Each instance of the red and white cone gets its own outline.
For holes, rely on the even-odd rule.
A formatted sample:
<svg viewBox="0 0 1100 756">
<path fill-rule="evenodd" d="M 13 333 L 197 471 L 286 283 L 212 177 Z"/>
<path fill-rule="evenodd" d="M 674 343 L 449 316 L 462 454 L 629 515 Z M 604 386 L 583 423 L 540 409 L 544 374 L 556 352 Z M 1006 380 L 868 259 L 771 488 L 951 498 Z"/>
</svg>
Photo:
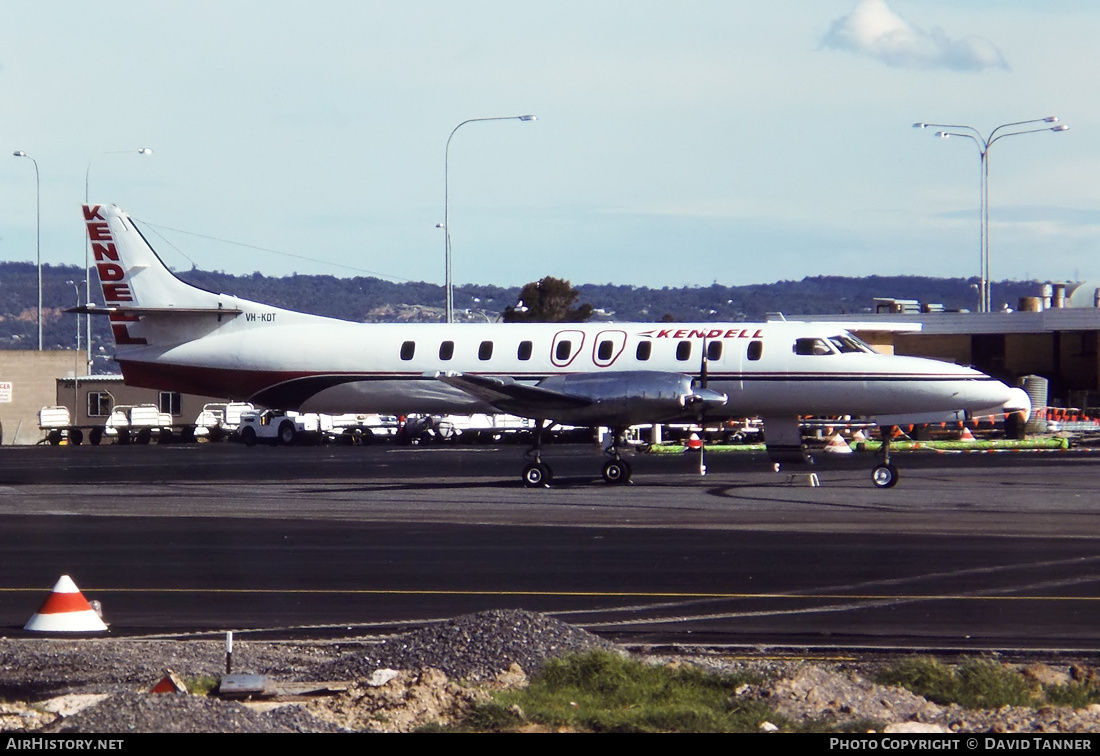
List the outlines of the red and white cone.
<svg viewBox="0 0 1100 756">
<path fill-rule="evenodd" d="M 844 440 L 840 433 L 834 433 L 824 448 L 824 452 L 838 454 L 851 454 L 852 450 L 848 443 Z"/>
<path fill-rule="evenodd" d="M 703 443 L 698 433 L 693 433 L 690 434 L 685 446 L 686 450 L 697 451 L 703 448 Z"/>
<path fill-rule="evenodd" d="M 965 442 L 974 442 L 977 440 L 973 435 L 968 427 L 964 426 L 962 431 L 958 440 Z"/>
<path fill-rule="evenodd" d="M 24 630 L 35 632 L 103 632 L 109 629 L 68 575 L 63 575 L 59 579 L 42 605 L 24 626 Z"/>
</svg>

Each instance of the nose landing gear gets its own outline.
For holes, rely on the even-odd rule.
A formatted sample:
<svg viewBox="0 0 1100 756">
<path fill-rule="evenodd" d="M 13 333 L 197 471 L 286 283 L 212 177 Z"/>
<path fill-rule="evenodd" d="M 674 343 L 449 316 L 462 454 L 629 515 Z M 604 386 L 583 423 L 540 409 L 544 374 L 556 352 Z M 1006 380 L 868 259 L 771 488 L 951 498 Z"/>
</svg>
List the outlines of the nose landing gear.
<svg viewBox="0 0 1100 756">
<path fill-rule="evenodd" d="M 891 488 L 896 485 L 899 477 L 898 470 L 889 460 L 889 449 L 892 429 L 888 428 L 881 429 L 882 437 L 882 462 L 873 468 L 871 478 L 874 485 L 879 488 Z"/>
</svg>

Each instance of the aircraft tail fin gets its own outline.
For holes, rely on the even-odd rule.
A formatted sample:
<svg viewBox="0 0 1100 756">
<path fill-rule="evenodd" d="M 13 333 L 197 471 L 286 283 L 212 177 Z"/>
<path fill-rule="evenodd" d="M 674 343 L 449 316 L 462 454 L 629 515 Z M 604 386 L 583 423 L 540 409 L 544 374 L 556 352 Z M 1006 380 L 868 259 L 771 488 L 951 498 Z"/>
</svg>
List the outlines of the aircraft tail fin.
<svg viewBox="0 0 1100 756">
<path fill-rule="evenodd" d="M 108 315 L 116 345 L 120 347 L 186 342 L 209 331 L 217 322 L 241 312 L 236 299 L 198 288 L 179 279 L 162 262 L 129 217 L 115 205 L 83 205 L 83 213 L 94 262 L 101 285 L 105 306 L 77 308 L 79 312 Z"/>
</svg>

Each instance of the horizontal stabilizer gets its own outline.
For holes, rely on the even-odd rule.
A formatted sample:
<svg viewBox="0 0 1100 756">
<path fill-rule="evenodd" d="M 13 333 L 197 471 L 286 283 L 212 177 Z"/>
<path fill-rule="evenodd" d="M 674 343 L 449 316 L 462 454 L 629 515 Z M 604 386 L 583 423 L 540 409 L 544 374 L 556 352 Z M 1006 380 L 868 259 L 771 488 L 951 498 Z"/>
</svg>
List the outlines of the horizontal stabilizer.
<svg viewBox="0 0 1100 756">
<path fill-rule="evenodd" d="M 155 314 L 196 315 L 234 315 L 242 314 L 242 310 L 237 308 L 207 307 L 190 308 L 186 307 L 171 307 L 113 306 L 84 305 L 63 310 L 67 313 L 72 313 L 94 315 L 132 315 Z"/>
<path fill-rule="evenodd" d="M 576 409 L 592 405 L 591 399 L 518 383 L 514 379 L 461 373 L 448 373 L 433 374 L 438 380 L 459 389 L 476 398 L 483 400 L 504 412 L 531 417 L 545 416 L 562 410 Z"/>
</svg>

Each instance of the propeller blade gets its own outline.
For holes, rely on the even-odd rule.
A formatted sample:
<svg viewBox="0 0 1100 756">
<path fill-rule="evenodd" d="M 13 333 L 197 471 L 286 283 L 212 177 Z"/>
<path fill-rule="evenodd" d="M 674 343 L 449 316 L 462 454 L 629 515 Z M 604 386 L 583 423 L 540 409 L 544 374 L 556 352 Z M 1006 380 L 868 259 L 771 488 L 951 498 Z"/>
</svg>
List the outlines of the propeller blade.
<svg viewBox="0 0 1100 756">
<path fill-rule="evenodd" d="M 701 444 L 699 454 L 699 471 L 701 476 L 706 475 L 705 454 L 705 433 L 706 429 L 705 422 L 705 417 L 706 401 L 700 403 L 699 417 L 701 430 L 700 435 Z M 706 390 L 708 387 L 709 372 L 708 367 L 708 345 L 705 336 L 702 343 L 702 349 L 700 373 L 700 388 Z"/>
</svg>

